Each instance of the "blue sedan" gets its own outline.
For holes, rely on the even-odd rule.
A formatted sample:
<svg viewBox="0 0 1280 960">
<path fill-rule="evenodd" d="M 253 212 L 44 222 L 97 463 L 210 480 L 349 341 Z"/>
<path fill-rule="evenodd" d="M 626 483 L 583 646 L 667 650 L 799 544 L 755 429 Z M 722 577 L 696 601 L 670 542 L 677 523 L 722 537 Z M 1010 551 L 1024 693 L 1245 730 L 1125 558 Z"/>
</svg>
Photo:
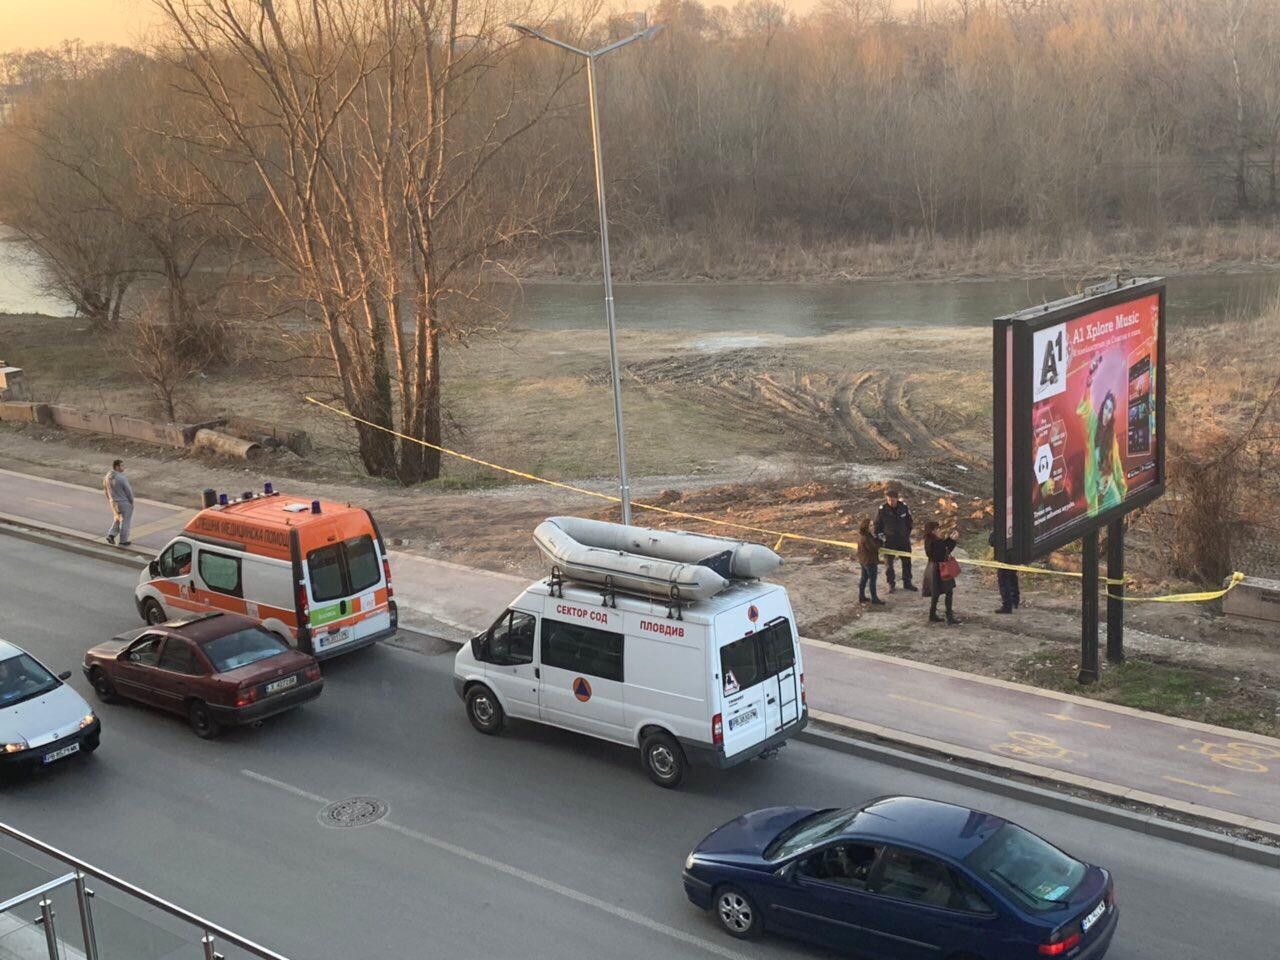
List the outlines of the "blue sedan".
<svg viewBox="0 0 1280 960">
<path fill-rule="evenodd" d="M 1076 860 L 1030 832 L 998 817 L 951 804 L 910 797 L 889 797 L 851 809 L 771 808 L 746 814 L 718 828 L 690 853 L 682 876 L 686 894 L 695 905 L 713 912 L 721 927 L 734 938 L 752 938 L 767 930 L 839 951 L 899 960 L 1025 960 L 1039 956 L 1079 960 L 1100 960 L 1107 950 L 1119 921 L 1112 879 L 1107 870 Z"/>
</svg>

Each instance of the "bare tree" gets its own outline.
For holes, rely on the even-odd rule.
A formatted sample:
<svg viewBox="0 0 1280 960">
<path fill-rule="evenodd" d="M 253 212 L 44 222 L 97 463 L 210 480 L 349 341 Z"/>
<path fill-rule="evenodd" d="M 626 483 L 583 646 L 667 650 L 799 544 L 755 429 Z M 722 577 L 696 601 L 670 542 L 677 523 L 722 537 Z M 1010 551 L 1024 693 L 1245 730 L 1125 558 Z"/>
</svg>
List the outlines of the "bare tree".
<svg viewBox="0 0 1280 960">
<path fill-rule="evenodd" d="M 441 338 L 465 336 L 466 304 L 478 295 L 474 279 L 492 254 L 538 232 L 560 205 L 547 155 L 508 158 L 509 148 L 548 114 L 573 66 L 567 62 L 550 71 L 513 55 L 514 37 L 502 25 L 520 11 L 481 2 L 447 0 L 154 0 L 168 25 L 169 57 L 200 123 L 171 123 L 170 135 L 203 151 L 196 168 L 229 230 L 274 262 L 295 298 L 322 324 L 345 406 L 356 416 L 361 459 L 368 473 L 412 483 L 439 475 L 439 454 L 411 441 L 441 442 Z M 392 429 L 413 438 L 397 446 Z"/>
<path fill-rule="evenodd" d="M 131 371 L 148 385 L 166 420 L 171 423 L 177 421 L 176 404 L 184 387 L 201 368 L 203 358 L 193 354 L 189 345 L 184 344 L 170 321 L 169 310 L 162 297 L 152 297 L 145 301 L 129 320 L 120 341 Z"/>
</svg>

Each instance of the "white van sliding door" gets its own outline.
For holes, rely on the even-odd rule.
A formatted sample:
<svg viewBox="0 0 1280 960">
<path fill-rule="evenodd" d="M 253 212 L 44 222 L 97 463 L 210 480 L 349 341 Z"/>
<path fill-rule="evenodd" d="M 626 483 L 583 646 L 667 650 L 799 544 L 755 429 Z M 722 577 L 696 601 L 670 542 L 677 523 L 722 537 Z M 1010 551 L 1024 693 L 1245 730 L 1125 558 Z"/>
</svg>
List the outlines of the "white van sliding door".
<svg viewBox="0 0 1280 960">
<path fill-rule="evenodd" d="M 629 742 L 624 713 L 624 635 L 620 633 L 543 617 L 539 653 L 540 686 L 539 693 L 541 718 L 547 722 L 616 741 Z"/>
</svg>

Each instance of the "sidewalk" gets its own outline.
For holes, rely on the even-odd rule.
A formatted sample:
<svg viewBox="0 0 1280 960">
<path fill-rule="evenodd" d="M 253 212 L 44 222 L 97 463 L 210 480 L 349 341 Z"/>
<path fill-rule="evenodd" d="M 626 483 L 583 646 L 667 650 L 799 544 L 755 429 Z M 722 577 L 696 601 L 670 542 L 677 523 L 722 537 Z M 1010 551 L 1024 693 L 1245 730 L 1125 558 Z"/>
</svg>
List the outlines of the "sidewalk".
<svg viewBox="0 0 1280 960">
<path fill-rule="evenodd" d="M 813 640 L 803 641 L 808 700 L 814 719 L 850 732 L 1023 774 L 1149 806 L 1280 836 L 1280 740 L 1183 720 Z M 486 627 L 527 582 L 520 578 L 392 551 L 394 585 L 404 626 L 459 641 Z M 100 541 L 110 518 L 100 491 L 0 470 L 0 520 Z M 142 500 L 136 504 L 134 546 L 148 552 L 159 550 L 195 510 Z"/>
</svg>

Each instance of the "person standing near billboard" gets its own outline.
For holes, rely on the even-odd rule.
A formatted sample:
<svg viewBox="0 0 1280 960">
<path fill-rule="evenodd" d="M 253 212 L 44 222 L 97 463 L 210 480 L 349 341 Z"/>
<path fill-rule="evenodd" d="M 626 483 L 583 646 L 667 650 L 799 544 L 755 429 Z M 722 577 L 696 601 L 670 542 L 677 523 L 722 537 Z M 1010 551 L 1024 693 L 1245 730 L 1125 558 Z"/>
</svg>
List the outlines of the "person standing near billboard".
<svg viewBox="0 0 1280 960">
<path fill-rule="evenodd" d="M 874 530 L 876 536 L 881 540 L 885 548 L 910 553 L 913 519 L 909 507 L 901 498 L 900 488 L 895 484 L 891 484 L 885 490 L 885 502 L 880 505 L 876 517 Z M 910 556 L 901 556 L 903 589 L 912 592 L 917 590 L 913 583 L 912 572 L 912 562 Z M 894 565 L 895 555 L 890 553 L 885 555 L 886 579 L 891 593 L 896 592 L 896 585 Z"/>
<path fill-rule="evenodd" d="M 1112 390 L 1107 391 L 1095 409 L 1092 390 L 1095 377 L 1104 357 L 1100 354 L 1091 362 L 1082 397 L 1076 412 L 1081 418 L 1087 440 L 1084 475 L 1085 496 L 1089 516 L 1094 516 L 1123 502 L 1127 494 L 1124 463 L 1116 433 L 1116 398 Z"/>
<path fill-rule="evenodd" d="M 924 588 L 923 595 L 931 597 L 929 619 L 930 623 L 943 622 L 937 613 L 939 597 L 945 598 L 945 614 L 947 623 L 953 625 L 961 623 L 953 614 L 953 596 L 959 564 L 952 555 L 957 543 L 954 537 L 942 537 L 939 532 L 939 522 L 930 519 L 924 526 L 924 548 L 928 559 L 923 584 Z"/>
</svg>

